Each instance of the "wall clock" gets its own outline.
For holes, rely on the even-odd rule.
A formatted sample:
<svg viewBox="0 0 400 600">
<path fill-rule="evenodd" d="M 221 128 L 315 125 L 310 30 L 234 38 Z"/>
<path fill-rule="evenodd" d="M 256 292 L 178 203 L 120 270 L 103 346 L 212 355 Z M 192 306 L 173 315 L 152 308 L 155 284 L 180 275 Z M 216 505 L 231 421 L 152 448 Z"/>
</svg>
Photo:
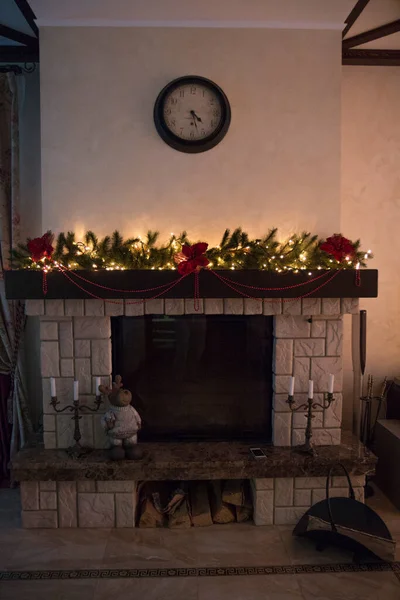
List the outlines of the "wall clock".
<svg viewBox="0 0 400 600">
<path fill-rule="evenodd" d="M 217 145 L 223 138 L 227 132 L 230 124 L 231 116 L 230 104 L 226 96 L 220 87 L 208 79 L 198 76 L 185 76 L 174 80 L 164 87 L 158 96 L 154 108 L 154 120 L 157 131 L 163 140 L 173 148 L 179 151 L 189 153 L 198 153 L 206 151 Z"/>
</svg>

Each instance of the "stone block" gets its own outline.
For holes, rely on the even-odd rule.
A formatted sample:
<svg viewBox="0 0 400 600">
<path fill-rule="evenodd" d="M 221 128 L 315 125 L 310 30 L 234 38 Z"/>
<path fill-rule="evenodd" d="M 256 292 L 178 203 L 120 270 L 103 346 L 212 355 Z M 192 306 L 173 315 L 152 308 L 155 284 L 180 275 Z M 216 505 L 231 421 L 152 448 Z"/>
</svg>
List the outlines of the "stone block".
<svg viewBox="0 0 400 600">
<path fill-rule="evenodd" d="M 106 340 L 92 340 L 92 354 L 91 359 L 92 369 L 92 373 L 94 376 L 105 375 L 111 374 L 112 367 L 111 362 L 111 338 Z"/>
<path fill-rule="evenodd" d="M 290 410 L 289 406 L 287 402 L 288 397 L 288 393 L 287 392 L 285 393 L 274 393 L 273 396 L 273 407 L 276 412 L 290 412 Z"/>
<path fill-rule="evenodd" d="M 44 445 L 45 449 L 56 449 L 57 445 L 56 440 L 56 433 L 54 432 L 45 432 L 43 433 L 43 437 Z"/>
<path fill-rule="evenodd" d="M 84 481 L 78 481 L 77 484 L 77 489 L 78 493 L 81 492 L 87 493 L 91 492 L 93 493 L 97 490 L 95 489 L 96 485 L 96 481 L 88 481 L 82 480 Z"/>
<path fill-rule="evenodd" d="M 308 392 L 309 383 L 310 375 L 310 358 L 304 357 L 295 357 L 293 363 L 293 374 L 295 377 L 295 393 L 303 393 Z"/>
<path fill-rule="evenodd" d="M 311 357 L 311 378 L 314 382 L 314 392 L 327 392 L 328 386 L 329 374 L 334 374 L 335 378 L 334 383 L 334 392 L 342 392 L 342 357 Z"/>
<path fill-rule="evenodd" d="M 40 509 L 43 510 L 56 510 L 57 508 L 57 496 L 55 491 L 40 491 Z"/>
<path fill-rule="evenodd" d="M 25 311 L 27 316 L 40 316 L 44 315 L 44 300 L 40 300 L 28 299 L 25 304 Z"/>
<path fill-rule="evenodd" d="M 326 484 L 326 477 L 295 477 L 295 489 L 307 489 L 320 488 L 324 488 Z"/>
<path fill-rule="evenodd" d="M 99 317 L 104 316 L 104 301 L 97 299 L 85 299 L 85 315 L 89 317 Z"/>
<path fill-rule="evenodd" d="M 306 411 L 299 411 L 294 413 L 293 412 L 293 417 L 292 426 L 297 429 L 301 428 L 305 428 L 307 420 Z M 313 429 L 315 428 L 319 428 L 323 427 L 323 416 L 324 416 L 322 411 L 314 413 L 314 417 L 312 421 L 312 425 Z"/>
<path fill-rule="evenodd" d="M 106 493 L 110 492 L 115 493 L 132 492 L 136 491 L 136 481 L 120 480 L 118 481 L 97 481 L 97 491 L 100 493 Z"/>
<path fill-rule="evenodd" d="M 326 500 L 326 489 L 324 488 L 322 489 L 313 489 L 312 492 L 312 505 L 322 500 Z M 331 491 L 330 496 L 331 497 L 348 497 L 348 489 L 346 488 L 335 488 L 335 489 Z"/>
<path fill-rule="evenodd" d="M 105 315 L 108 316 L 123 316 L 124 314 L 125 307 L 124 306 L 124 301 L 123 299 L 120 299 L 116 300 L 112 300 L 114 301 L 109 300 L 104 302 L 105 310 Z"/>
<path fill-rule="evenodd" d="M 340 310 L 341 314 L 358 314 L 359 310 L 359 299 L 357 298 L 342 298 L 341 301 L 341 308 Z"/>
<path fill-rule="evenodd" d="M 334 487 L 345 487 L 348 485 L 347 478 L 344 476 L 333 476 L 332 478 L 331 485 Z M 363 487 L 365 484 L 365 475 L 356 476 L 352 475 L 350 477 L 353 487 Z"/>
<path fill-rule="evenodd" d="M 322 488 L 318 489 L 313 489 L 312 492 L 312 505 L 316 504 L 316 503 L 326 499 L 326 489 Z"/>
<path fill-rule="evenodd" d="M 336 320 L 334 321 L 327 321 L 326 344 L 326 356 L 342 356 L 343 334 L 343 325 L 342 320 Z"/>
<path fill-rule="evenodd" d="M 90 394 L 92 390 L 92 382 L 91 363 L 90 359 L 86 358 L 75 359 L 75 379 L 79 381 L 79 394 Z"/>
<path fill-rule="evenodd" d="M 286 394 L 286 398 L 287 397 L 289 386 L 290 380 L 290 376 L 288 375 L 274 375 L 273 378 L 273 389 L 276 394 Z"/>
<path fill-rule="evenodd" d="M 327 429 L 323 428 L 321 429 L 315 429 L 313 432 L 313 436 L 312 440 L 315 445 L 339 445 L 341 441 L 341 428 L 333 429 Z"/>
<path fill-rule="evenodd" d="M 46 432 L 54 432 L 55 430 L 55 415 L 44 414 L 43 417 L 43 431 Z"/>
<path fill-rule="evenodd" d="M 115 527 L 115 513 L 114 494 L 110 493 L 78 493 L 78 513 L 79 527 L 96 528 L 108 528 Z"/>
<path fill-rule="evenodd" d="M 253 498 L 253 521 L 256 526 L 273 525 L 274 495 L 274 490 L 256 490 L 253 485 L 251 486 Z"/>
<path fill-rule="evenodd" d="M 62 528 L 68 528 L 77 527 L 77 500 L 76 481 L 62 481 L 58 483 L 59 522 L 59 526 Z"/>
<path fill-rule="evenodd" d="M 91 355 L 91 341 L 89 340 L 80 340 L 80 339 L 74 341 L 75 356 L 77 358 L 89 358 Z"/>
<path fill-rule="evenodd" d="M 51 300 L 45 300 L 45 315 L 48 316 L 59 317 L 63 317 L 64 315 L 64 300 L 60 299 L 53 299 Z"/>
<path fill-rule="evenodd" d="M 116 511 L 116 528 L 131 528 L 135 527 L 135 519 L 136 497 L 136 493 L 118 493 L 115 495 Z"/>
<path fill-rule="evenodd" d="M 281 478 L 275 478 L 275 506 L 293 506 L 293 478 L 289 477 L 285 477 Z"/>
<path fill-rule="evenodd" d="M 55 492 L 57 488 L 57 484 L 56 481 L 53 481 L 49 480 L 47 481 L 43 481 L 39 482 L 39 487 L 40 491 L 51 491 Z"/>
<path fill-rule="evenodd" d="M 154 299 L 152 300 L 146 300 L 144 310 L 145 308 L 145 314 L 164 314 L 164 299 Z"/>
<path fill-rule="evenodd" d="M 65 300 L 65 316 L 75 317 L 79 317 L 84 315 L 84 300 L 76 299 L 69 299 Z"/>
<path fill-rule="evenodd" d="M 295 489 L 294 492 L 294 506 L 309 507 L 312 505 L 311 500 L 311 489 Z"/>
<path fill-rule="evenodd" d="M 263 314 L 267 316 L 281 315 L 282 311 L 282 299 L 264 299 L 263 302 Z"/>
<path fill-rule="evenodd" d="M 294 356 L 325 356 L 325 340 L 321 338 L 312 339 L 311 337 L 307 339 L 296 339 L 294 343 Z"/>
<path fill-rule="evenodd" d="M 262 314 L 263 312 L 263 300 L 261 299 L 255 299 L 245 298 L 244 301 L 244 314 L 247 315 L 255 315 Z"/>
<path fill-rule="evenodd" d="M 74 362 L 72 358 L 63 358 L 60 360 L 61 372 L 61 376 L 64 377 L 74 377 Z"/>
<path fill-rule="evenodd" d="M 342 393 L 334 393 L 334 400 L 329 408 L 324 411 L 324 418 L 323 427 L 328 428 L 340 428 L 342 421 Z"/>
<path fill-rule="evenodd" d="M 322 314 L 325 315 L 339 315 L 340 313 L 340 298 L 322 298 Z"/>
<path fill-rule="evenodd" d="M 276 446 L 291 446 L 290 432 L 291 433 L 291 413 L 278 413 L 273 410 L 273 444 Z"/>
<path fill-rule="evenodd" d="M 321 313 L 321 299 L 319 298 L 305 298 L 303 299 L 302 300 L 302 314 L 310 316 L 315 315 L 320 315 Z"/>
<path fill-rule="evenodd" d="M 59 330 L 60 356 L 63 358 L 73 358 L 73 343 L 72 324 L 72 320 L 67 321 L 63 321 L 59 323 Z"/>
<path fill-rule="evenodd" d="M 39 510 L 39 482 L 35 481 L 21 481 L 20 486 L 21 506 L 24 511 L 35 511 Z"/>
<path fill-rule="evenodd" d="M 303 428 L 293 428 L 291 434 L 291 445 L 294 446 L 300 446 L 304 444 L 305 442 L 305 430 L 304 425 L 303 423 Z"/>
<path fill-rule="evenodd" d="M 168 315 L 183 315 L 185 312 L 185 304 L 184 299 L 178 299 L 166 299 L 165 302 L 165 314 Z"/>
<path fill-rule="evenodd" d="M 100 414 L 93 414 L 93 427 L 94 443 L 94 447 L 98 449 L 108 449 L 110 445 L 108 436 L 101 423 L 101 419 L 102 415 Z"/>
<path fill-rule="evenodd" d="M 57 517 L 57 510 L 30 511 L 25 511 L 23 510 L 21 514 L 22 520 L 22 527 L 27 529 L 34 528 L 58 528 Z"/>
<path fill-rule="evenodd" d="M 311 326 L 305 317 L 301 316 L 285 315 L 278 315 L 275 319 L 274 333 L 276 338 L 304 338 L 310 336 L 310 330 Z"/>
<path fill-rule="evenodd" d="M 325 338 L 326 336 L 326 321 L 317 319 L 318 320 L 313 320 L 311 324 L 311 337 L 314 338 Z"/>
<path fill-rule="evenodd" d="M 254 486 L 255 490 L 273 490 L 274 488 L 274 479 L 272 478 L 257 478 L 252 480 L 252 485 Z"/>
<path fill-rule="evenodd" d="M 42 341 L 41 344 L 41 371 L 42 377 L 57 377 L 60 375 L 59 352 L 59 347 L 58 342 L 54 341 Z"/>
<path fill-rule="evenodd" d="M 58 340 L 58 323 L 55 321 L 40 321 L 40 338 L 42 341 L 49 340 Z"/>
<path fill-rule="evenodd" d="M 282 304 L 283 308 L 282 309 L 282 313 L 288 315 L 300 315 L 302 314 L 302 310 L 301 299 L 283 299 Z"/>
<path fill-rule="evenodd" d="M 364 503 L 365 501 L 365 492 L 364 487 L 356 487 L 352 489 L 354 489 L 355 499 L 360 502 Z"/>
<path fill-rule="evenodd" d="M 74 317 L 74 325 L 75 339 L 105 339 L 110 338 L 111 332 L 110 317 Z"/>
<path fill-rule="evenodd" d="M 287 374 L 291 376 L 293 368 L 293 339 L 283 339 L 276 339 L 274 346 L 274 351 L 273 372 L 276 374 L 283 375 Z"/>
<path fill-rule="evenodd" d="M 144 311 L 145 303 L 143 300 L 139 299 L 134 299 L 136 300 L 126 300 L 125 303 L 125 316 L 133 316 L 135 317 L 144 315 Z"/>
<path fill-rule="evenodd" d="M 225 298 L 224 301 L 224 314 L 242 315 L 244 312 L 244 303 L 243 298 Z"/>
<path fill-rule="evenodd" d="M 213 315 L 216 314 L 223 314 L 224 312 L 224 308 L 223 299 L 217 298 L 205 298 L 204 301 L 205 306 L 204 309 L 205 314 Z"/>
<path fill-rule="evenodd" d="M 305 511 L 310 507 L 308 506 L 304 507 L 279 507 L 275 508 L 274 515 L 274 525 L 292 525 L 296 524 L 303 515 Z"/>
<path fill-rule="evenodd" d="M 67 448 L 74 444 L 74 422 L 70 416 L 64 414 L 60 415 L 57 415 L 57 448 Z M 82 437 L 80 441 L 83 446 L 93 447 L 93 428 L 92 415 L 83 415 L 79 422 L 81 435 Z"/>
</svg>

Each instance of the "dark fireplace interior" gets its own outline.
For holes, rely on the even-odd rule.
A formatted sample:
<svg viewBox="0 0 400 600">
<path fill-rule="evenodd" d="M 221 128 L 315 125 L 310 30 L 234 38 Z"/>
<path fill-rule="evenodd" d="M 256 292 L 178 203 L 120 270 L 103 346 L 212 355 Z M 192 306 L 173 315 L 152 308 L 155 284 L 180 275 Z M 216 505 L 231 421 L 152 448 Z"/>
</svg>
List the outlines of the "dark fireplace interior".
<svg viewBox="0 0 400 600">
<path fill-rule="evenodd" d="M 132 403 L 141 415 L 144 424 L 138 438 L 143 441 L 214 441 L 237 440 L 264 443 L 271 442 L 272 362 L 272 317 L 262 316 L 195 315 L 177 316 L 148 315 L 141 317 L 112 317 L 113 376 L 119 373 L 123 378 L 124 386 L 132 391 L 133 397 Z"/>
</svg>

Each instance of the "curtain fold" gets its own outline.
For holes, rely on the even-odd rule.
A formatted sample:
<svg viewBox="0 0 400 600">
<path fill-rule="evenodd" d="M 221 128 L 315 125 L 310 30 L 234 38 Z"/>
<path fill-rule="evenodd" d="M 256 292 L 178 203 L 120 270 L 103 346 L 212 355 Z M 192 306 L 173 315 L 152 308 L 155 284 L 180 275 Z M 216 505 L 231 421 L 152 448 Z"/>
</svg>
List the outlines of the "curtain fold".
<svg viewBox="0 0 400 600">
<path fill-rule="evenodd" d="M 25 320 L 23 303 L 16 301 L 10 302 L 6 299 L 3 273 L 10 265 L 10 249 L 20 241 L 19 184 L 19 131 L 18 98 L 16 79 L 14 73 L 0 74 L 0 268 L 0 374 L 3 382 L 8 381 L 10 386 L 0 385 L 0 418 L 1 478 L 6 477 L 4 472 L 9 459 L 26 441 L 28 436 L 33 430 L 29 414 L 24 374 L 21 368 L 20 352 Z M 7 457 L 2 455 L 7 451 Z"/>
</svg>

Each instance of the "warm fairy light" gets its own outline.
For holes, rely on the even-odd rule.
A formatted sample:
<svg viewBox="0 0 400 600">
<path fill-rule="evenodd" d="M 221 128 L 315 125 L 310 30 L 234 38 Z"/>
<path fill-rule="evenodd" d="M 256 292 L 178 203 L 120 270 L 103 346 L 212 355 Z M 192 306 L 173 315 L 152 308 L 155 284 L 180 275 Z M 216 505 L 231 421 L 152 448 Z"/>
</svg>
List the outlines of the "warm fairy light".
<svg viewBox="0 0 400 600">
<path fill-rule="evenodd" d="M 312 272 L 308 272 L 308 275 L 311 276 L 312 274 Z"/>
<path fill-rule="evenodd" d="M 270 258 L 273 260 L 276 258 L 275 255 Z"/>
<path fill-rule="evenodd" d="M 360 262 L 357 263 L 355 268 L 358 270 L 360 269 Z"/>
<path fill-rule="evenodd" d="M 85 250 L 88 251 L 90 250 L 90 247 L 89 246 L 85 246 Z"/>
<path fill-rule="evenodd" d="M 292 239 L 290 239 L 289 242 L 289 244 L 293 245 L 292 244 L 294 243 Z"/>
<path fill-rule="evenodd" d="M 76 254 L 78 255 L 82 255 L 82 252 L 78 250 Z"/>
<path fill-rule="evenodd" d="M 98 266 L 94 263 L 93 262 L 92 267 L 96 269 L 97 267 Z"/>
<path fill-rule="evenodd" d="M 367 252 L 367 254 L 372 254 L 372 250 L 371 252 L 370 248 Z"/>
<path fill-rule="evenodd" d="M 323 268 L 320 266 L 318 266 L 317 269 L 320 270 Z"/>
<path fill-rule="evenodd" d="M 283 259 L 284 257 L 284 255 L 280 255 L 280 259 Z"/>
<path fill-rule="evenodd" d="M 369 257 L 368 253 L 365 253 L 364 256 L 365 259 L 368 259 Z"/>
</svg>

